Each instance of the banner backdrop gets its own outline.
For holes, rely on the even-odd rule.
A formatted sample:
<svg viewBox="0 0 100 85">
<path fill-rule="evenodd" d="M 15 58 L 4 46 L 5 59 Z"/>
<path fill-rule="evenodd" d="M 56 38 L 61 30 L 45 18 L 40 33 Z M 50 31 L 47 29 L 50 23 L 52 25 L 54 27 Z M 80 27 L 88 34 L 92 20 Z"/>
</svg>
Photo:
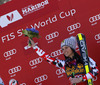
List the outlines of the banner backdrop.
<svg viewBox="0 0 100 85">
<path fill-rule="evenodd" d="M 25 28 L 30 28 L 34 27 L 35 29 L 39 31 L 41 38 L 39 39 L 34 38 L 34 40 L 40 48 L 41 48 L 47 53 L 51 56 L 54 57 L 61 59 L 64 59 L 60 46 L 61 42 L 62 41 L 66 38 L 70 37 L 71 36 L 75 36 L 79 33 L 83 33 L 86 37 L 87 45 L 89 56 L 95 60 L 98 66 L 99 69 L 100 67 L 100 59 L 99 55 L 100 43 L 100 28 L 99 30 L 100 24 L 100 4 L 99 6 L 100 0 L 83 0 L 85 1 L 80 0 L 74 1 L 76 0 L 13 0 L 9 2 L 0 6 L 0 58 L 0 76 L 4 82 L 5 85 L 9 85 L 9 81 L 10 79 L 14 79 L 18 80 L 19 84 L 22 85 L 68 85 L 69 81 L 63 69 L 57 68 L 52 65 L 51 65 L 44 60 L 36 54 L 34 50 L 28 46 L 27 41 L 29 39 L 22 34 L 22 30 L 27 29 Z M 94 85 L 99 85 L 100 78 L 100 74 L 99 74 L 97 79 L 94 79 L 97 81 L 94 81 Z M 77 46 L 77 51 L 79 54 L 79 50 Z"/>
</svg>

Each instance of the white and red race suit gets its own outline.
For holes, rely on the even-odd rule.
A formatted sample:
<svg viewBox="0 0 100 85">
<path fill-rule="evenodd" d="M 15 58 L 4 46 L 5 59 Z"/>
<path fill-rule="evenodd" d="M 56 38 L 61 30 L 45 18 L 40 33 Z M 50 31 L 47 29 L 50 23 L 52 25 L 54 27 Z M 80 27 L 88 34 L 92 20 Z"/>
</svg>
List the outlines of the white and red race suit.
<svg viewBox="0 0 100 85">
<path fill-rule="evenodd" d="M 79 67 L 74 69 L 76 69 L 75 73 L 76 72 L 75 76 L 76 78 L 79 77 L 83 77 L 83 81 L 85 81 L 89 79 L 93 79 L 94 78 L 95 79 L 96 78 L 98 73 L 99 73 L 99 70 L 98 69 L 95 61 L 89 57 L 90 65 L 90 67 L 91 71 L 86 74 L 84 73 L 83 66 L 79 64 L 77 64 L 79 65 L 74 67 Z M 67 74 L 69 69 L 72 70 L 69 68 L 66 68 L 66 71 L 65 68 L 65 60 L 56 59 L 52 57 L 45 53 L 45 51 L 44 51 L 37 46 L 34 46 L 33 48 L 39 56 L 43 58 L 51 64 L 55 65 L 56 67 L 60 67 L 61 68 L 65 70 L 66 73 L 67 71 Z M 69 74 L 66 76 L 69 78 L 72 76 Z M 83 85 L 87 85 L 85 84 L 80 84 Z M 79 75 L 78 73 L 79 71 Z M 70 71 L 70 73 L 71 73 L 71 72 Z M 82 72 L 82 73 L 81 74 L 81 72 Z M 77 85 L 78 85 L 78 84 L 77 83 Z"/>
</svg>

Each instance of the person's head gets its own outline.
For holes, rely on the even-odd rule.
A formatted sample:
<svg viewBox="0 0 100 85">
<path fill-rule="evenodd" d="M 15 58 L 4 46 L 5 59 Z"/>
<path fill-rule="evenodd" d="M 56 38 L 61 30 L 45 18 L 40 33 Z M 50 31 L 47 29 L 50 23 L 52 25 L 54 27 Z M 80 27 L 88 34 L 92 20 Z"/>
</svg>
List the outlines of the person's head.
<svg viewBox="0 0 100 85">
<path fill-rule="evenodd" d="M 61 48 L 63 52 L 63 54 L 67 57 L 73 58 L 71 57 L 74 56 L 74 52 L 76 49 L 76 38 L 72 36 L 66 39 L 61 42 Z"/>
</svg>

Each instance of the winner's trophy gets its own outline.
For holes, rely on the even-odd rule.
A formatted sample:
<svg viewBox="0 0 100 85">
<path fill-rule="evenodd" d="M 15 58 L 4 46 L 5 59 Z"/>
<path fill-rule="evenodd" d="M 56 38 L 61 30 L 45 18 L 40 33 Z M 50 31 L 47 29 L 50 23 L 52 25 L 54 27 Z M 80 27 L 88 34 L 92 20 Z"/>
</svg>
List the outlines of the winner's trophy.
<svg viewBox="0 0 100 85">
<path fill-rule="evenodd" d="M 27 28 L 21 32 L 23 33 L 23 34 L 31 39 L 35 37 L 38 38 L 40 38 L 39 33 L 39 31 L 34 29 L 34 28 L 29 29 L 31 28 Z M 28 45 L 31 46 L 31 41 L 29 41 Z"/>
</svg>

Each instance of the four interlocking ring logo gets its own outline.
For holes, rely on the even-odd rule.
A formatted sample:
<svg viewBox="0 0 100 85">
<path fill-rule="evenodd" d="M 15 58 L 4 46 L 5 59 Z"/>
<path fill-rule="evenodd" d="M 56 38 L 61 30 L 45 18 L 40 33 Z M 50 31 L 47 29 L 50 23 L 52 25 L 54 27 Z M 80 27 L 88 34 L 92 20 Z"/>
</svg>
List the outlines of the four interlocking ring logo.
<svg viewBox="0 0 100 85">
<path fill-rule="evenodd" d="M 45 73 L 44 75 L 38 77 L 34 79 L 34 82 L 37 83 L 44 81 L 48 79 L 48 77 Z"/>
<path fill-rule="evenodd" d="M 57 31 L 52 33 L 48 35 L 47 34 L 45 38 L 47 39 L 45 40 L 50 40 L 59 36 L 59 33 Z"/>
<path fill-rule="evenodd" d="M 81 27 L 81 24 L 79 23 L 75 23 L 77 24 L 74 24 L 70 26 L 67 27 L 67 30 L 70 32 Z"/>
<path fill-rule="evenodd" d="M 4 57 L 8 57 L 12 55 L 16 54 L 17 50 L 15 49 L 13 49 L 4 53 Z"/>
<path fill-rule="evenodd" d="M 10 74 L 13 74 L 17 72 L 21 71 L 22 67 L 21 69 L 21 66 L 17 66 L 17 67 L 12 68 L 8 70 L 9 75 Z"/>
<path fill-rule="evenodd" d="M 94 16 L 89 18 L 89 21 L 92 23 L 96 21 L 100 20 L 100 14 Z"/>
<path fill-rule="evenodd" d="M 33 66 L 42 62 L 44 60 L 40 57 L 38 58 L 37 58 L 33 60 L 32 59 L 29 63 L 30 66 Z"/>
<path fill-rule="evenodd" d="M 57 76 L 58 75 L 65 73 L 65 70 L 63 69 L 57 69 L 56 72 Z"/>
<path fill-rule="evenodd" d="M 63 54 L 62 49 L 59 49 L 59 50 L 52 52 L 51 55 L 53 57 Z"/>
</svg>

